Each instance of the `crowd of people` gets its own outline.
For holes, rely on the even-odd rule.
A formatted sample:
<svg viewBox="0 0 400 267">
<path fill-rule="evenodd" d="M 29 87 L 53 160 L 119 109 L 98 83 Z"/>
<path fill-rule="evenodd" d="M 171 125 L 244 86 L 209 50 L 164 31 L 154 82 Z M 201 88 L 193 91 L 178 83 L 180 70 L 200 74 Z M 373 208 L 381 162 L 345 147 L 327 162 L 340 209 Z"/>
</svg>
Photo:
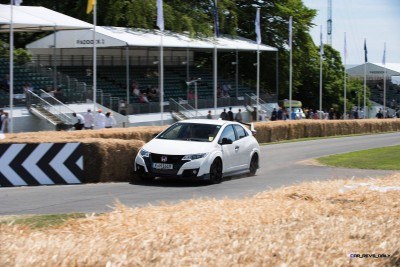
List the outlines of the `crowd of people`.
<svg viewBox="0 0 400 267">
<path fill-rule="evenodd" d="M 159 93 L 159 91 L 157 87 L 155 86 L 148 86 L 145 90 L 141 90 L 137 81 L 133 80 L 135 81 L 132 81 L 131 86 L 132 95 L 136 96 L 138 98 L 138 102 L 141 103 L 147 103 L 151 102 L 158 101 Z"/>
<path fill-rule="evenodd" d="M 72 113 L 73 117 L 77 118 L 76 119 L 76 123 L 74 125 L 75 130 L 80 130 L 84 129 L 87 130 L 96 129 L 111 128 L 117 124 L 117 123 L 114 117 L 111 112 L 107 112 L 104 114 L 101 109 L 98 109 L 96 114 L 93 114 L 89 108 L 86 113 L 82 114 L 76 113 Z"/>
</svg>

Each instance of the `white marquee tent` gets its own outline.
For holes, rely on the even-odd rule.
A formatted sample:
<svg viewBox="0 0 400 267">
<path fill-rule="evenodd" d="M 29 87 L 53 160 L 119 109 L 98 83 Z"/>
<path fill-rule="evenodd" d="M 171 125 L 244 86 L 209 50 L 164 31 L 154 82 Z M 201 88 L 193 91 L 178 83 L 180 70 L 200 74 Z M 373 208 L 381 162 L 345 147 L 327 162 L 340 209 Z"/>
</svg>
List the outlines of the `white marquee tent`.
<svg viewBox="0 0 400 267">
<path fill-rule="evenodd" d="M 39 6 L 13 6 L 13 31 L 25 32 L 34 31 L 45 31 L 62 30 L 73 29 L 92 28 L 93 25 L 55 11 Z M 0 4 L 0 32 L 10 32 L 11 16 L 11 6 Z"/>
<path fill-rule="evenodd" d="M 113 47 L 160 47 L 161 33 L 160 31 L 130 29 L 128 28 L 114 27 L 96 26 L 96 45 L 98 48 Z M 164 32 L 163 37 L 163 46 L 167 48 L 196 49 L 215 49 L 215 45 L 218 50 L 228 50 L 257 51 L 257 43 L 251 40 L 239 37 L 234 38 L 222 37 L 216 39 L 212 38 L 192 38 L 187 35 L 168 32 Z M 61 31 L 57 32 L 57 48 L 91 48 L 93 44 L 92 34 L 94 29 L 87 29 L 83 30 Z M 47 48 L 53 43 L 54 37 L 54 33 L 27 45 L 28 49 L 43 48 Z M 265 45 L 259 45 L 259 51 L 278 51 L 273 47 Z"/>
<path fill-rule="evenodd" d="M 54 11 L 43 7 L 33 6 L 16 6 L 0 4 L 0 32 L 10 32 L 10 108 L 10 132 L 13 132 L 13 110 L 14 72 L 13 51 L 14 47 L 13 34 L 14 31 L 22 32 L 43 31 L 69 30 L 74 29 L 84 29 L 93 27 L 93 25 L 66 15 Z"/>
</svg>

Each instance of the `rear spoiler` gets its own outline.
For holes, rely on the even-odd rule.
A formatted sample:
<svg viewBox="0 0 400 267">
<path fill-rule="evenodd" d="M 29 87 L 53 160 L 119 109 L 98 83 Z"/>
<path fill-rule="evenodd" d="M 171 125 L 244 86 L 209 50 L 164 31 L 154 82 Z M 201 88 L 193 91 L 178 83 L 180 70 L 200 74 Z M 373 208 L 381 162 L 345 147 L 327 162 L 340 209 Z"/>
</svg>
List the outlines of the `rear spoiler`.
<svg viewBox="0 0 400 267">
<path fill-rule="evenodd" d="M 240 122 L 240 123 L 249 127 L 251 132 L 252 132 L 252 135 L 255 136 L 257 132 L 255 129 L 254 124 L 255 123 L 248 123 Z"/>
</svg>

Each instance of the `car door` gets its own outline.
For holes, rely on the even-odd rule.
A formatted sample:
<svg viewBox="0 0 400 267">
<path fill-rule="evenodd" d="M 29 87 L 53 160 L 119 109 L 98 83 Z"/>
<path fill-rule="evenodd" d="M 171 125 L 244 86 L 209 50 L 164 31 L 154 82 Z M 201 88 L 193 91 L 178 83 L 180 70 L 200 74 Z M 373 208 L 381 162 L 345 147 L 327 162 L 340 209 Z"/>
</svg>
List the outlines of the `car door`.
<svg viewBox="0 0 400 267">
<path fill-rule="evenodd" d="M 249 161 L 250 161 L 249 157 L 251 152 L 251 143 L 247 141 L 249 136 L 247 132 L 241 125 L 235 125 L 237 124 L 233 125 L 233 126 L 235 130 L 237 138 L 235 142 L 235 150 L 237 154 L 238 169 L 244 169 L 248 168 Z"/>
<path fill-rule="evenodd" d="M 221 135 L 219 141 L 220 146 L 221 144 L 221 148 L 223 159 L 223 169 L 224 173 L 231 172 L 237 170 L 239 165 L 237 161 L 239 157 L 235 142 L 236 140 L 236 136 L 235 131 L 232 125 L 228 125 L 223 131 Z M 228 141 L 230 143 L 225 143 Z"/>
</svg>

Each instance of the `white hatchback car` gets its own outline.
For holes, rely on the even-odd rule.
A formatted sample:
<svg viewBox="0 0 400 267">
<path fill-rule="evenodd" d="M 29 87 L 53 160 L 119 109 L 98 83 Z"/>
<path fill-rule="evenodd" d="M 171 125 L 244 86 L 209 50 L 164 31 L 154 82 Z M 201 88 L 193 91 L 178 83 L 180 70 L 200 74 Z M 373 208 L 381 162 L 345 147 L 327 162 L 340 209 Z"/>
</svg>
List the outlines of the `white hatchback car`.
<svg viewBox="0 0 400 267">
<path fill-rule="evenodd" d="M 220 183 L 225 176 L 244 174 L 254 175 L 259 167 L 260 146 L 253 135 L 255 131 L 251 131 L 241 124 L 236 122 L 220 120 L 198 119 L 193 119 L 178 122 L 172 125 L 141 148 L 135 160 L 135 172 L 138 178 L 142 180 L 151 180 L 157 177 L 165 177 L 184 178 L 200 180 L 208 180 L 212 183 Z"/>
</svg>

